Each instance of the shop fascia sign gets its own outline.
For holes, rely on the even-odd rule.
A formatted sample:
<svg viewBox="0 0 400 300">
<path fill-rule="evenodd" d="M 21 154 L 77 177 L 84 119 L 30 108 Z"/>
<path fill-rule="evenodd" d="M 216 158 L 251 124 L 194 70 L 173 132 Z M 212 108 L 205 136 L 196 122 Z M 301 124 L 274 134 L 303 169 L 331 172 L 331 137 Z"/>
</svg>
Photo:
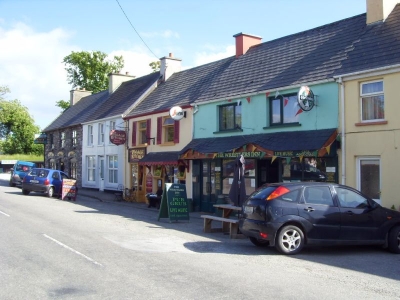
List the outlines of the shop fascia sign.
<svg viewBox="0 0 400 300">
<path fill-rule="evenodd" d="M 298 103 L 300 107 L 303 111 L 310 111 L 314 106 L 316 101 L 316 97 L 311 89 L 307 86 L 301 86 L 298 92 L 298 98 L 297 96 Z"/>
<path fill-rule="evenodd" d="M 125 144 L 126 140 L 126 132 L 122 130 L 112 130 L 110 133 L 110 142 L 113 144 L 117 145 L 121 145 Z"/>
<path fill-rule="evenodd" d="M 216 155 L 216 158 L 234 158 L 238 157 L 242 155 L 246 158 L 262 158 L 265 156 L 265 152 L 257 151 L 251 152 L 253 151 L 246 151 L 244 152 L 234 152 L 236 153 L 231 152 L 219 153 Z"/>
</svg>

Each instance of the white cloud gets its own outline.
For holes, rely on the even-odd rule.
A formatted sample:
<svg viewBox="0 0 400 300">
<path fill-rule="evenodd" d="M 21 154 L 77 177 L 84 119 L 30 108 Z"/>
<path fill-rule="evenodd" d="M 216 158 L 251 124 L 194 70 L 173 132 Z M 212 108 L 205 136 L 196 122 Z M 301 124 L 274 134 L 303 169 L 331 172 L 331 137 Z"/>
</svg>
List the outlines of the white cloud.
<svg viewBox="0 0 400 300">
<path fill-rule="evenodd" d="M 11 93 L 6 95 L 6 99 L 18 99 L 23 105 L 27 107 L 35 122 L 42 129 L 51 123 L 60 114 L 60 108 L 55 106 L 56 101 L 61 100 L 69 100 L 69 91 L 71 88 L 67 83 L 67 78 L 62 61 L 64 57 L 71 53 L 71 51 L 77 51 L 76 47 L 65 43 L 72 34 L 61 29 L 55 29 L 48 32 L 36 32 L 29 27 L 22 23 L 17 23 L 9 30 L 0 27 L 0 47 L 1 51 L 0 60 L 0 86 L 9 86 Z"/>
<path fill-rule="evenodd" d="M 217 49 L 208 45 L 205 48 L 212 51 L 206 51 L 195 53 L 195 57 L 194 60 L 195 66 L 197 66 L 201 65 L 215 61 L 232 56 L 235 54 L 235 47 L 234 45 L 230 45 L 221 50 L 223 51 L 215 52 Z"/>
</svg>

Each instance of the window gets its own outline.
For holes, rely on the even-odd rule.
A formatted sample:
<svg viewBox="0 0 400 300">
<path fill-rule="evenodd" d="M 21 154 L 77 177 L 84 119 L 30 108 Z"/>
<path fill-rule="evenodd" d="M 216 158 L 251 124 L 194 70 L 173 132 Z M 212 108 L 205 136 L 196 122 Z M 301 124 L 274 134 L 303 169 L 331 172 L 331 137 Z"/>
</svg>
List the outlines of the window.
<svg viewBox="0 0 400 300">
<path fill-rule="evenodd" d="M 174 142 L 174 126 L 175 122 L 172 118 L 168 117 L 165 117 L 163 120 L 163 142 L 165 143 L 170 142 Z"/>
<path fill-rule="evenodd" d="M 104 143 L 104 134 L 105 136 L 104 129 L 104 125 L 103 123 L 99 123 L 98 134 L 99 135 L 98 138 L 98 143 L 99 145 L 103 145 Z"/>
<path fill-rule="evenodd" d="M 147 121 L 140 121 L 142 122 L 138 122 L 139 138 L 139 144 L 143 144 L 147 143 Z"/>
<path fill-rule="evenodd" d="M 73 130 L 72 133 L 72 145 L 75 146 L 77 145 L 77 130 Z"/>
<path fill-rule="evenodd" d="M 114 121 L 110 121 L 109 133 L 110 135 L 111 131 L 116 129 L 116 122 Z M 109 143 L 112 144 L 110 140 L 109 139 Z"/>
<path fill-rule="evenodd" d="M 72 158 L 74 159 L 71 159 L 70 164 L 70 174 L 69 174 L 71 178 L 77 179 L 77 162 L 76 158 Z"/>
<path fill-rule="evenodd" d="M 93 127 L 92 125 L 88 125 L 88 146 L 93 146 Z"/>
<path fill-rule="evenodd" d="M 289 95 L 285 96 L 279 95 L 277 97 L 273 97 L 269 98 L 270 104 L 270 125 L 278 125 L 294 123 L 299 123 L 299 116 L 298 112 L 300 108 L 297 101 L 297 95 Z"/>
<path fill-rule="evenodd" d="M 332 195 L 328 186 L 320 186 L 318 187 L 306 187 L 304 191 L 304 199 L 305 203 L 310 204 L 317 204 L 333 206 L 333 204 Z"/>
<path fill-rule="evenodd" d="M 65 132 L 61 132 L 60 135 L 60 147 L 63 148 L 65 147 Z"/>
<path fill-rule="evenodd" d="M 235 103 L 233 104 L 219 106 L 219 131 L 241 129 L 242 125 L 242 115 L 241 108 L 242 108 L 241 104 Z"/>
<path fill-rule="evenodd" d="M 357 189 L 367 196 L 379 202 L 380 202 L 380 161 L 379 157 L 367 157 L 363 158 L 361 157 L 357 159 L 357 168 L 358 166 L 357 175 L 358 182 L 357 185 Z"/>
<path fill-rule="evenodd" d="M 109 176 L 108 181 L 111 183 L 118 183 L 118 156 L 114 155 L 112 156 L 108 156 L 108 166 Z"/>
<path fill-rule="evenodd" d="M 53 134 L 50 134 L 49 137 L 49 143 L 52 150 L 54 147 L 54 141 Z"/>
<path fill-rule="evenodd" d="M 368 207 L 368 200 L 359 194 L 347 189 L 339 187 L 335 187 L 336 192 L 339 200 L 340 206 L 346 208 L 360 208 L 362 209 Z"/>
<path fill-rule="evenodd" d="M 96 169 L 95 156 L 87 156 L 87 163 L 86 161 L 87 167 L 87 180 L 90 181 L 95 181 L 95 171 Z"/>
<path fill-rule="evenodd" d="M 360 91 L 361 97 L 361 121 L 369 121 L 384 120 L 384 98 L 383 85 L 383 81 L 375 81 L 373 82 L 361 83 Z"/>
</svg>

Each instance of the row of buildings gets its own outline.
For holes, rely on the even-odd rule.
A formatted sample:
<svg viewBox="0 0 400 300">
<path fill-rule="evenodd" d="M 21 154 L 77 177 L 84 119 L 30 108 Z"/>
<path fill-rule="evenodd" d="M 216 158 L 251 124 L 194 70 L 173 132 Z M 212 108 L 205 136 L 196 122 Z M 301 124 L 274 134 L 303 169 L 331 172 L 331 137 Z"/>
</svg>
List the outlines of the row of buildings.
<svg viewBox="0 0 400 300">
<path fill-rule="evenodd" d="M 160 71 L 138 78 L 125 74 L 109 74 L 109 90 L 95 94 L 81 89 L 70 91 L 71 107 L 42 131 L 47 137 L 44 156 L 46 167 L 64 170 L 77 180 L 78 186 L 108 191 L 123 188 L 134 189 L 137 201 L 146 201 L 146 194 L 169 182 L 186 184 L 187 195 L 196 210 L 213 211 L 213 203 L 222 195 L 228 195 L 233 178 L 234 159 L 240 154 L 246 158 L 245 186 L 248 195 L 260 185 L 268 182 L 308 180 L 337 182 L 355 187 L 387 207 L 400 206 L 400 187 L 396 181 L 400 163 L 399 147 L 400 139 L 399 97 L 400 75 L 400 4 L 393 0 L 366 0 L 367 13 L 359 15 L 309 30 L 262 43 L 260 37 L 243 33 L 235 34 L 236 56 L 181 71 L 181 60 L 170 55 L 162 58 Z"/>
</svg>

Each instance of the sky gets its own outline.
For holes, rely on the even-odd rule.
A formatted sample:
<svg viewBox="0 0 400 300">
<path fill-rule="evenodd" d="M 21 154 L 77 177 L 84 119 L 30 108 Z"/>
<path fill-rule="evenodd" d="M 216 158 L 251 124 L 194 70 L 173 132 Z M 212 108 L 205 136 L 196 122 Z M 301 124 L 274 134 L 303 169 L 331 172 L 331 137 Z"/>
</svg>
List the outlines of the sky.
<svg viewBox="0 0 400 300">
<path fill-rule="evenodd" d="M 12 91 L 2 97 L 8 100 L 17 99 L 28 109 L 36 124 L 42 129 L 51 124 L 61 113 L 61 109 L 55 105 L 58 100 L 69 101 L 72 85 L 68 84 L 63 58 L 76 51 L 100 51 L 106 53 L 111 60 L 115 55 L 122 55 L 125 63 L 122 73 L 128 72 L 137 77 L 151 73 L 150 63 L 172 53 L 174 57 L 181 59 L 182 69 L 187 69 L 234 55 L 235 47 L 234 35 L 241 32 L 262 37 L 262 43 L 358 15 L 366 12 L 366 0 L 205 0 L 199 1 L 185 0 L 0 0 L 0 86 L 6 86 Z"/>
</svg>

